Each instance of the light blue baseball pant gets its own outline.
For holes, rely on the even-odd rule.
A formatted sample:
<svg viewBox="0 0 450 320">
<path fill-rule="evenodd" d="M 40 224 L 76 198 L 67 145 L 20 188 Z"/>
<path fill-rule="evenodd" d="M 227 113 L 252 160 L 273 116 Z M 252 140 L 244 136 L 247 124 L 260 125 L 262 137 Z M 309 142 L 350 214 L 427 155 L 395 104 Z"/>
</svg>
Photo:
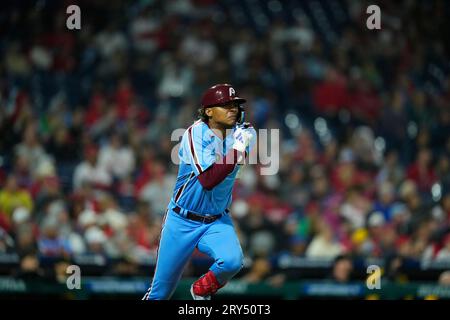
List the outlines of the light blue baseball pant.
<svg viewBox="0 0 450 320">
<path fill-rule="evenodd" d="M 155 272 L 151 286 L 143 298 L 151 300 L 163 300 L 170 299 L 174 292 L 187 262 L 196 247 L 202 252 L 213 258 L 214 262 L 210 268 L 216 277 L 219 283 L 223 284 L 239 272 L 243 265 L 243 253 L 229 213 L 224 213 L 221 218 L 209 224 L 186 219 L 169 208 L 162 229 Z"/>
</svg>

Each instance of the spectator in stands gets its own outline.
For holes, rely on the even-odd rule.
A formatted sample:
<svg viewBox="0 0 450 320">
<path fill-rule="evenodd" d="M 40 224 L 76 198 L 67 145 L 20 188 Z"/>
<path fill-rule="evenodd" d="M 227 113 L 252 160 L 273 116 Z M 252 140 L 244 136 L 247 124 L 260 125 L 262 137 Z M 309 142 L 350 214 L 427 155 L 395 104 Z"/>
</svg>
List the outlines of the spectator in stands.
<svg viewBox="0 0 450 320">
<path fill-rule="evenodd" d="M 160 216 L 161 217 L 163 216 L 166 210 L 166 205 L 164 204 L 164 200 L 170 201 L 170 196 L 175 180 L 175 176 L 171 173 L 167 173 L 163 163 L 159 160 L 153 162 L 153 166 L 151 175 L 152 179 L 144 186 L 140 192 L 139 199 L 148 203 L 149 203 L 151 212 Z"/>
<path fill-rule="evenodd" d="M 75 169 L 73 180 L 73 187 L 75 191 L 81 188 L 83 184 L 90 184 L 93 188 L 98 189 L 108 189 L 111 185 L 112 181 L 112 177 L 110 173 L 103 167 L 99 165 L 98 160 L 98 147 L 94 145 L 90 145 L 85 148 L 84 153 L 84 161 L 79 164 Z"/>
<path fill-rule="evenodd" d="M 441 273 L 438 280 L 438 284 L 444 286 L 450 286 L 450 271 L 445 271 Z"/>
<path fill-rule="evenodd" d="M 95 40 L 95 44 L 102 57 L 107 61 L 108 59 L 112 59 L 114 55 L 117 51 L 125 51 L 127 48 L 127 41 L 123 33 L 114 22 L 110 21 L 105 29 L 98 33 Z"/>
<path fill-rule="evenodd" d="M 411 218 L 411 215 L 407 207 L 404 203 L 398 202 L 397 202 L 392 206 L 391 215 L 391 225 L 395 228 L 397 233 L 400 234 L 404 235 L 404 234 L 408 233 L 408 228 L 409 222 Z"/>
<path fill-rule="evenodd" d="M 88 228 L 85 232 L 84 236 L 86 240 L 87 246 L 87 253 L 92 254 L 106 255 L 105 249 L 105 245 L 107 240 L 107 237 L 103 231 L 103 230 L 98 227 L 94 226 Z"/>
<path fill-rule="evenodd" d="M 65 162 L 65 163 L 74 161 L 78 160 L 79 156 L 79 150 L 77 138 L 74 134 L 72 134 L 66 126 L 60 126 L 55 128 L 54 132 L 51 136 L 49 141 L 46 146 L 46 150 L 54 159 L 58 163 Z"/>
<path fill-rule="evenodd" d="M 353 268 L 353 264 L 352 260 L 349 256 L 343 255 L 338 255 L 334 260 L 332 268 L 331 280 L 335 281 L 339 283 L 348 283 L 352 278 Z"/>
<path fill-rule="evenodd" d="M 239 221 L 240 228 L 247 240 L 247 250 L 252 254 L 256 254 L 260 253 L 264 255 L 272 248 L 273 249 L 277 247 L 276 236 L 282 234 L 278 227 L 269 221 L 270 220 L 264 216 L 262 203 L 255 196 L 250 204 L 248 213 L 241 219 Z M 257 242 L 263 242 L 262 246 Z"/>
<path fill-rule="evenodd" d="M 404 176 L 404 171 L 402 167 L 399 162 L 397 150 L 392 149 L 386 152 L 384 157 L 384 161 L 382 162 L 381 167 L 378 171 L 376 178 L 376 182 L 380 185 L 384 182 L 391 182 L 394 186 L 398 186 L 402 180 Z"/>
<path fill-rule="evenodd" d="M 39 166 L 36 171 L 34 179 L 34 183 L 30 186 L 32 195 L 35 200 L 36 211 L 41 211 L 45 205 L 54 200 L 62 196 L 60 189 L 60 182 L 56 172 L 56 169 L 53 163 L 49 161 L 43 161 Z"/>
<path fill-rule="evenodd" d="M 30 254 L 34 254 L 38 252 L 37 237 L 37 230 L 33 224 L 29 223 L 24 223 L 16 228 L 14 232 L 15 238 L 15 249 L 17 254 L 22 257 Z"/>
<path fill-rule="evenodd" d="M 148 55 L 158 49 L 159 45 L 158 38 L 159 29 L 161 26 L 161 22 L 158 15 L 157 11 L 149 6 L 147 6 L 135 17 L 131 20 L 130 25 L 130 31 L 133 43 L 133 45 L 139 53 Z"/>
<path fill-rule="evenodd" d="M 53 217 L 48 217 L 50 218 L 45 219 L 40 227 L 41 231 L 41 234 L 38 240 L 38 247 L 39 251 L 43 256 L 56 257 L 69 257 L 72 251 L 68 240 L 62 237 L 59 227 L 57 219 Z"/>
<path fill-rule="evenodd" d="M 371 208 L 371 204 L 369 200 L 364 196 L 360 187 L 354 187 L 349 189 L 346 195 L 346 200 L 342 205 L 340 209 L 340 213 L 343 218 L 349 223 L 352 229 L 356 229 L 364 226 L 366 219 L 367 214 Z"/>
<path fill-rule="evenodd" d="M 28 254 L 22 257 L 20 261 L 20 265 L 19 269 L 13 271 L 12 274 L 15 278 L 24 279 L 36 279 L 43 278 L 47 276 L 47 274 L 44 269 L 40 265 L 39 259 L 35 254 Z"/>
<path fill-rule="evenodd" d="M 306 257 L 313 258 L 325 258 L 333 259 L 344 251 L 340 243 L 336 241 L 335 236 L 332 231 L 330 227 L 322 220 L 318 224 L 318 228 L 317 233 L 309 245 L 305 253 Z"/>
<path fill-rule="evenodd" d="M 379 129 L 380 133 L 383 137 L 387 137 L 386 143 L 388 149 L 394 149 L 400 151 L 401 155 L 405 154 L 405 142 L 407 138 L 407 118 L 405 108 L 406 99 L 402 93 L 397 90 L 392 92 L 388 104 L 384 106 L 379 124 L 380 128 Z"/>
<path fill-rule="evenodd" d="M 325 115 L 334 121 L 336 119 L 337 115 L 345 106 L 347 102 L 348 91 L 347 90 L 347 80 L 345 76 L 333 67 L 329 66 L 327 69 L 324 81 L 316 85 L 316 86 L 313 90 L 313 97 L 315 105 L 320 114 Z"/>
<path fill-rule="evenodd" d="M 16 177 L 13 175 L 9 175 L 6 182 L 5 186 L 0 192 L 0 212 L 9 222 L 13 212 L 15 208 L 19 207 L 23 207 L 31 211 L 33 208 L 33 200 L 31 197 L 30 193 L 26 190 L 19 188 Z"/>
<path fill-rule="evenodd" d="M 437 254 L 436 259 L 436 261 L 445 262 L 450 262 L 450 234 L 449 234 L 445 236 L 442 242 L 443 242 L 443 247 L 439 251 Z"/>
<path fill-rule="evenodd" d="M 134 169 L 135 165 L 135 158 L 134 154 L 131 149 L 124 143 L 123 138 L 118 132 L 113 132 L 110 136 L 108 144 L 103 145 L 100 149 L 98 159 L 98 166 L 100 167 L 110 175 L 119 179 L 122 179 L 130 175 Z"/>
<path fill-rule="evenodd" d="M 431 166 L 432 162 L 432 157 L 431 153 L 429 149 L 422 149 L 418 151 L 416 162 L 410 166 L 407 170 L 407 177 L 416 183 L 418 188 L 418 191 L 423 192 L 430 192 L 432 185 L 436 182 L 437 178 L 434 171 L 433 167 Z"/>
<path fill-rule="evenodd" d="M 40 163 L 48 158 L 48 156 L 43 148 L 39 139 L 39 133 L 37 129 L 37 125 L 34 123 L 30 123 L 25 129 L 23 136 L 22 142 L 16 146 L 15 151 L 16 156 L 20 157 L 24 157 L 29 165 L 32 173 L 34 173 L 35 170 Z"/>
</svg>

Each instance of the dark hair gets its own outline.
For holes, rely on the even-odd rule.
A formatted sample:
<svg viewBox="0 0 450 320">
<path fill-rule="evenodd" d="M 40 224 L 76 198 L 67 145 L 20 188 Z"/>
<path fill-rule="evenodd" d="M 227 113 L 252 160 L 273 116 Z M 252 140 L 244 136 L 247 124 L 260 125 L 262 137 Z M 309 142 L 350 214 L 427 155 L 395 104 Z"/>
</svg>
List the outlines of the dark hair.
<svg viewBox="0 0 450 320">
<path fill-rule="evenodd" d="M 335 265 L 339 262 L 345 260 L 349 260 L 352 264 L 352 259 L 350 255 L 346 254 L 341 254 L 337 256 L 336 256 L 333 261 L 333 265 Z"/>
</svg>

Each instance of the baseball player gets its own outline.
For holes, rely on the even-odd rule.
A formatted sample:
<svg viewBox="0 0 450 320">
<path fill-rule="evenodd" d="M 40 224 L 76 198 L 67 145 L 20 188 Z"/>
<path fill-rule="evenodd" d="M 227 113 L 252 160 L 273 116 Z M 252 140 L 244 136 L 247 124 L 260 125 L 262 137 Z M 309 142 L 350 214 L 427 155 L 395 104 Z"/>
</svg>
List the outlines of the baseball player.
<svg viewBox="0 0 450 320">
<path fill-rule="evenodd" d="M 256 140 L 256 133 L 252 126 L 247 123 L 242 123 L 243 111 L 242 105 L 246 100 L 237 96 L 234 88 L 228 84 L 219 84 L 207 89 L 202 98 L 199 119 L 187 129 L 182 138 L 179 151 L 180 165 L 175 188 L 164 218 L 153 281 L 142 300 L 153 300 L 170 299 L 175 290 L 187 262 L 195 248 L 213 258 L 214 262 L 206 273 L 192 284 L 190 291 L 194 300 L 208 300 L 243 267 L 243 253 L 230 216 L 229 208 L 231 204 L 233 184 L 242 161 L 249 153 Z"/>
</svg>

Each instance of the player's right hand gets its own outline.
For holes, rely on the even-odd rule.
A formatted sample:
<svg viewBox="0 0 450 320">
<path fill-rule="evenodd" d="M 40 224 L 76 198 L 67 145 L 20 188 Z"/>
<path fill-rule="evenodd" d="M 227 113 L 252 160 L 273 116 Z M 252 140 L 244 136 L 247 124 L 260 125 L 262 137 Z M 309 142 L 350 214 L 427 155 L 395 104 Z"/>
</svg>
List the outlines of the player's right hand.
<svg viewBox="0 0 450 320">
<path fill-rule="evenodd" d="M 249 130 L 243 127 L 237 127 L 233 135 L 234 139 L 233 149 L 237 150 L 240 152 L 245 152 L 247 147 L 249 144 L 253 136 L 249 131 Z"/>
</svg>

